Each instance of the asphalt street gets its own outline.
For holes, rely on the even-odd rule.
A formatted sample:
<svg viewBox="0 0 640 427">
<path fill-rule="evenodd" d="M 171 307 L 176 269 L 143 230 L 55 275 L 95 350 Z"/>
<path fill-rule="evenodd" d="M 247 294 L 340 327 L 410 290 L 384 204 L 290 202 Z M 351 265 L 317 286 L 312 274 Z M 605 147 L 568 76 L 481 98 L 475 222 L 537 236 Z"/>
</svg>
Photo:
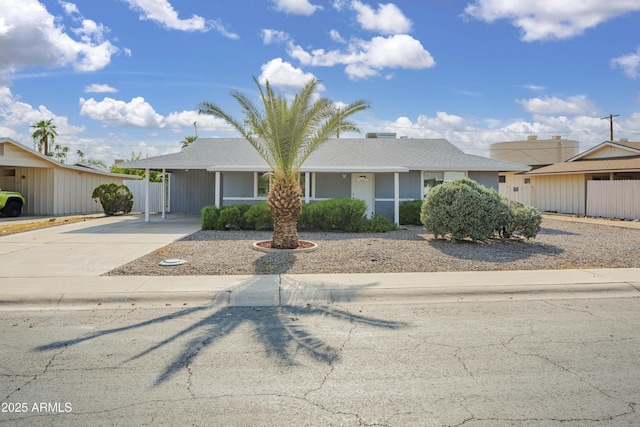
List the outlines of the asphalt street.
<svg viewBox="0 0 640 427">
<path fill-rule="evenodd" d="M 453 301 L 427 300 L 384 302 L 345 301 L 329 304 L 251 305 L 239 297 L 234 303 L 220 297 L 206 305 L 190 306 L 177 301 L 163 307 L 138 307 L 133 303 L 88 309 L 11 310 L 2 312 L 0 327 L 2 358 L 0 364 L 1 426 L 191 425 L 196 426 L 543 426 L 640 426 L 638 407 L 640 400 L 640 314 L 638 298 L 576 297 L 524 300 L 506 296 L 487 301 Z"/>
</svg>

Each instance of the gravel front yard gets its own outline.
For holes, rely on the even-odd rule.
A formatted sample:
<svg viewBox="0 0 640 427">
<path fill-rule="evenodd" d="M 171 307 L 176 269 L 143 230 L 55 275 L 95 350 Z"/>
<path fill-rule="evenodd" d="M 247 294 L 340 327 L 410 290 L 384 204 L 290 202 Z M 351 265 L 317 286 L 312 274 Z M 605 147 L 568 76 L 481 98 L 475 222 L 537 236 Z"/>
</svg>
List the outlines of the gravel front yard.
<svg viewBox="0 0 640 427">
<path fill-rule="evenodd" d="M 420 226 L 410 226 L 405 230 L 374 234 L 328 233 L 318 232 L 300 233 L 300 239 L 315 241 L 318 245 L 316 252 L 295 254 L 287 253 L 264 253 L 253 250 L 251 246 L 254 241 L 271 239 L 272 232 L 238 231 L 200 231 L 112 271 L 107 275 L 235 275 L 258 274 L 369 273 L 516 270 L 598 268 L 640 268 L 640 229 L 635 229 L 545 218 L 537 238 L 530 240 L 492 240 L 486 243 L 452 242 L 435 239 Z M 188 263 L 178 266 L 163 267 L 158 264 L 165 259 L 184 259 Z"/>
</svg>

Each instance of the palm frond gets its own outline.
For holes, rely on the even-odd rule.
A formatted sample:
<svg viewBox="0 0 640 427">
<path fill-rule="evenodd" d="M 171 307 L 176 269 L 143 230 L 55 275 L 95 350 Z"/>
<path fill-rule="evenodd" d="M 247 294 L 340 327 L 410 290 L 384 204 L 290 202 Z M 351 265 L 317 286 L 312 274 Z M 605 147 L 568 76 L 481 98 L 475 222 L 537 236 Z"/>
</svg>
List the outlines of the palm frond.
<svg viewBox="0 0 640 427">
<path fill-rule="evenodd" d="M 314 101 L 314 95 L 319 84 L 318 80 L 312 79 L 296 94 L 290 103 L 283 94 L 276 94 L 268 81 L 262 86 L 256 77 L 252 78 L 258 87 L 262 106 L 255 105 L 246 95 L 236 91 L 231 92 L 232 97 L 240 104 L 244 117 L 242 122 L 235 119 L 213 103 L 204 102 L 199 105 L 199 113 L 212 115 L 224 120 L 237 130 L 256 150 L 273 171 L 275 177 L 292 179 L 308 157 L 324 143 L 341 132 L 359 132 L 356 124 L 347 119 L 354 114 L 369 108 L 369 104 L 364 100 L 357 101 L 338 111 L 329 99 L 321 98 Z"/>
</svg>

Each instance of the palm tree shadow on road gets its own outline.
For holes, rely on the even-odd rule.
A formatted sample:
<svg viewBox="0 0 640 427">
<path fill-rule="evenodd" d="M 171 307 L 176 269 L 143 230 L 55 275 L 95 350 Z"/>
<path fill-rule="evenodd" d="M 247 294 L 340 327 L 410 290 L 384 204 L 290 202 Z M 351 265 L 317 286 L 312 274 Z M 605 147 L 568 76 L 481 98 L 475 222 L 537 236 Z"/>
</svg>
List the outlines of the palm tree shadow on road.
<svg viewBox="0 0 640 427">
<path fill-rule="evenodd" d="M 158 376 L 154 385 L 161 385 L 182 369 L 186 369 L 204 349 L 211 347 L 224 337 L 232 333 L 242 325 L 249 325 L 256 341 L 263 345 L 267 356 L 286 366 L 297 366 L 296 354 L 301 351 L 319 363 L 331 364 L 339 358 L 340 349 L 330 345 L 306 329 L 299 320 L 312 316 L 325 316 L 351 323 L 387 329 L 398 329 L 407 325 L 402 322 L 389 321 L 354 314 L 330 302 L 325 305 L 313 305 L 299 302 L 302 298 L 332 292 L 321 284 L 310 285 L 315 289 L 308 291 L 300 298 L 292 297 L 298 290 L 289 288 L 289 294 L 282 305 L 279 276 L 255 276 L 240 285 L 220 293 L 206 306 L 190 308 L 121 327 L 99 330 L 77 338 L 54 342 L 33 348 L 33 352 L 43 352 L 70 347 L 111 335 L 136 330 L 142 332 L 145 328 L 197 314 L 197 320 L 149 348 L 124 360 L 123 364 L 142 358 L 180 339 L 191 336 L 182 349 Z M 347 301 L 372 284 L 350 286 L 348 292 L 342 294 L 341 301 Z M 298 283 L 298 289 L 303 287 Z"/>
</svg>

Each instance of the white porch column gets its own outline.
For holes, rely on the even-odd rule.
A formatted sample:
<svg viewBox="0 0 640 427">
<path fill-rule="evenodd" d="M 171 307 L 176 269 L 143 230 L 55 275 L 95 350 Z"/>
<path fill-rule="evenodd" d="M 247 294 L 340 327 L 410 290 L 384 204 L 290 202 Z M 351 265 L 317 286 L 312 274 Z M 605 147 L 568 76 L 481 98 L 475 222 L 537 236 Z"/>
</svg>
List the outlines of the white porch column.
<svg viewBox="0 0 640 427">
<path fill-rule="evenodd" d="M 149 210 L 150 210 L 149 203 L 150 181 L 150 169 L 146 167 L 145 172 L 145 222 L 149 222 L 150 221 Z"/>
<path fill-rule="evenodd" d="M 221 174 L 218 170 L 215 173 L 215 204 L 216 208 L 220 208 L 221 204 L 221 193 L 220 195 L 221 189 L 221 184 L 220 180 L 221 178 Z"/>
<path fill-rule="evenodd" d="M 161 211 L 161 215 L 162 219 L 166 219 L 165 210 L 165 200 L 166 184 L 166 180 L 165 173 L 166 175 L 166 170 L 164 167 L 162 170 L 162 181 L 161 192 L 162 190 L 161 199 L 161 205 L 162 203 Z"/>
<path fill-rule="evenodd" d="M 394 176 L 394 221 L 396 225 L 399 225 L 399 173 L 395 171 Z"/>
<path fill-rule="evenodd" d="M 311 175 L 309 172 L 305 172 L 305 193 L 304 195 L 306 204 L 309 204 L 310 200 L 310 179 Z"/>
</svg>

